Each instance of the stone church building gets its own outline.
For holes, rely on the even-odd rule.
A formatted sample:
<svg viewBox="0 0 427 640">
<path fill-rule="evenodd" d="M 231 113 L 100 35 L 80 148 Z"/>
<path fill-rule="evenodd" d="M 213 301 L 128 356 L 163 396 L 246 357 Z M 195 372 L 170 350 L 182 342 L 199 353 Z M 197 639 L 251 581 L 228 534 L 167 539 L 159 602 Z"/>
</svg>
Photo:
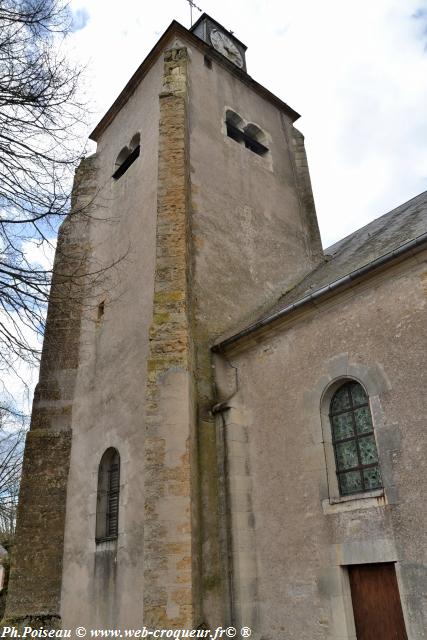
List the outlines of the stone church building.
<svg viewBox="0 0 427 640">
<path fill-rule="evenodd" d="M 326 249 L 322 249 L 302 135 L 294 126 L 299 114 L 246 73 L 245 46 L 230 32 L 204 13 L 190 31 L 173 21 L 92 133 L 98 152 L 83 161 L 76 174 L 71 214 L 61 226 L 40 373 L 26 446 L 15 550 L 4 625 L 76 629 L 162 629 L 234 627 L 251 627 L 253 637 L 274 640 L 419 640 L 427 637 L 427 519 L 426 515 L 427 441 L 427 191 Z"/>
</svg>

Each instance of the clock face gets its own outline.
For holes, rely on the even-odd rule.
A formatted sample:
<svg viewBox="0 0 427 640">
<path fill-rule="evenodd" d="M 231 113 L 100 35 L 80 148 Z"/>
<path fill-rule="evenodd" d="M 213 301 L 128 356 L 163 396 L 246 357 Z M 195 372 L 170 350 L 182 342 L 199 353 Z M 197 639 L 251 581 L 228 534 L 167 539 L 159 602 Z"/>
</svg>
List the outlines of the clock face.
<svg viewBox="0 0 427 640">
<path fill-rule="evenodd" d="M 241 54 L 238 48 L 228 36 L 224 33 L 214 28 L 210 33 L 210 39 L 213 46 L 218 51 L 237 66 L 241 69 L 243 66 L 243 59 Z"/>
</svg>

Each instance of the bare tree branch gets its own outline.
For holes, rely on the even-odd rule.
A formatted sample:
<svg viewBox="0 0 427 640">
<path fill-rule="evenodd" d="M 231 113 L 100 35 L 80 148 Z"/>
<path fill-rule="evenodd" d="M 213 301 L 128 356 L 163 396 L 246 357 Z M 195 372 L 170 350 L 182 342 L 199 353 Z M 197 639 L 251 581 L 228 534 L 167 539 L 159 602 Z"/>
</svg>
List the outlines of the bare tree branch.
<svg viewBox="0 0 427 640">
<path fill-rule="evenodd" d="M 71 14 L 64 0 L 0 0 L 0 370 L 7 370 L 17 358 L 29 362 L 36 362 L 38 351 L 32 336 L 43 332 L 45 313 L 52 272 L 38 268 L 29 260 L 26 250 L 29 241 L 41 246 L 55 236 L 60 222 L 69 212 L 69 197 L 74 170 L 84 152 L 78 140 L 85 108 L 78 99 L 78 86 L 81 70 L 73 67 L 61 52 L 61 44 L 71 28 Z"/>
<path fill-rule="evenodd" d="M 11 538 L 14 534 L 20 481 L 25 434 L 25 429 L 28 419 L 13 407 L 4 397 L 0 402 L 0 538 L 6 537 Z"/>
</svg>

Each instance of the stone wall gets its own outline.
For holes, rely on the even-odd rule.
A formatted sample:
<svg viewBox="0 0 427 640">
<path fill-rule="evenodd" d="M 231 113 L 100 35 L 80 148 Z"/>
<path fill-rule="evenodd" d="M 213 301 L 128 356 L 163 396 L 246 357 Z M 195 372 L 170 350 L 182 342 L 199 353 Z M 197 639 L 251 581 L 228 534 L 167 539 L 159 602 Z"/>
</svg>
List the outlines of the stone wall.
<svg viewBox="0 0 427 640">
<path fill-rule="evenodd" d="M 151 627 L 192 627 L 204 622 L 212 627 L 234 621 L 228 500 L 222 432 L 210 411 L 216 402 L 210 347 L 216 337 L 253 317 L 313 267 L 322 256 L 302 138 L 280 110 L 217 61 L 208 70 L 202 51 L 175 40 L 162 59 L 153 63 L 138 86 L 100 136 L 96 158 L 98 169 L 94 216 L 80 233 L 83 244 L 90 242 L 92 262 L 102 268 L 118 261 L 105 286 L 96 288 L 84 302 L 83 317 L 71 295 L 68 306 L 60 307 L 63 326 L 48 323 L 41 377 L 32 425 L 41 432 L 49 423 L 72 439 L 70 470 L 65 488 L 69 453 L 55 457 L 54 477 L 61 475 L 61 523 L 55 545 L 53 605 L 45 611 L 62 616 L 64 625 L 136 626 L 142 622 Z M 95 543 L 97 469 L 104 450 L 113 445 L 121 455 L 121 477 L 118 539 L 105 545 Z M 224 116 L 229 106 L 265 130 L 270 148 L 265 160 L 227 137 Z M 112 179 L 117 156 L 137 132 L 141 139 L 140 156 L 119 180 Z M 246 606 L 253 596 L 251 589 L 240 589 L 241 602 Z M 254 567 L 250 554 L 242 555 L 247 566 Z M 63 373 L 62 352 L 70 359 Z M 22 511 L 27 513 L 30 497 L 22 502 Z M 102 318 L 97 317 L 97 305 L 102 304 Z M 28 575 L 39 575 L 33 565 Z M 61 583 L 60 555 L 64 565 Z M 46 529 L 46 540 L 55 539 Z M 64 544 L 64 503 L 66 497 Z"/>
<path fill-rule="evenodd" d="M 189 117 L 190 135 L 191 233 L 193 249 L 192 314 L 195 350 L 197 396 L 198 448 L 201 515 L 200 537 L 202 558 L 201 581 L 204 622 L 212 628 L 232 621 L 236 614 L 233 610 L 228 522 L 228 502 L 224 482 L 225 466 L 221 417 L 215 420 L 210 409 L 217 403 L 210 348 L 217 337 L 244 325 L 267 307 L 319 262 L 322 252 L 302 135 L 295 130 L 289 117 L 254 91 L 214 58 L 211 68 L 206 66 L 201 51 L 191 48 Z M 265 133 L 268 154 L 259 156 L 227 136 L 225 121 L 227 108 L 256 125 Z"/>
<path fill-rule="evenodd" d="M 99 140 L 96 155 L 98 168 L 96 197 L 89 227 L 91 263 L 102 274 L 85 302 L 79 346 L 79 364 L 75 389 L 72 422 L 73 439 L 68 483 L 61 602 L 62 619 L 65 628 L 81 625 L 100 628 L 136 628 L 141 624 L 143 603 L 143 568 L 145 400 L 149 331 L 153 315 L 153 300 L 156 232 L 159 96 L 162 86 L 163 60 L 158 59 Z M 120 454 L 120 498 L 117 540 L 96 543 L 96 525 L 98 470 L 103 453 L 112 446 Z M 113 177 L 117 156 L 138 132 L 140 136 L 140 156 L 117 181 Z"/>
<path fill-rule="evenodd" d="M 82 162 L 77 172 L 72 199 L 72 212 L 61 227 L 56 254 L 53 280 L 48 312 L 39 381 L 35 392 L 31 424 L 26 443 L 17 520 L 16 541 L 13 554 L 5 620 L 5 624 L 18 626 L 31 620 L 32 625 L 56 626 L 60 624 L 60 604 L 66 495 L 71 443 L 71 421 L 75 379 L 78 360 L 81 315 L 85 290 L 84 286 L 88 251 L 86 231 L 90 206 L 94 193 L 94 178 L 96 169 L 92 158 Z"/>
<path fill-rule="evenodd" d="M 242 609 L 242 624 L 259 614 L 258 632 L 265 638 L 355 639 L 355 631 L 346 566 L 354 564 L 391 562 L 395 564 L 409 640 L 424 638 L 427 621 L 422 595 L 427 587 L 427 524 L 423 502 L 426 489 L 426 460 L 425 417 L 427 409 L 424 389 L 427 375 L 425 307 L 426 252 L 390 268 L 315 307 L 289 316 L 282 324 L 227 352 L 228 362 L 236 368 L 238 387 L 228 379 L 225 363 L 218 370 L 223 396 L 231 395 L 226 426 L 229 444 L 229 489 L 236 498 L 232 520 L 235 593 L 246 594 L 252 589 L 252 608 Z M 384 491 L 338 499 L 331 491 L 330 476 L 336 470 L 327 466 L 326 453 L 330 393 L 341 380 L 358 379 L 369 395 L 384 487 Z"/>
<path fill-rule="evenodd" d="M 187 48 L 172 48 L 165 53 L 163 90 L 160 96 L 159 147 L 156 261 L 153 320 L 150 330 L 150 345 L 146 399 L 145 481 L 144 560 L 144 624 L 153 628 L 190 627 L 195 626 L 195 591 L 193 582 L 197 569 L 197 533 L 195 529 L 197 500 L 191 500 L 195 490 L 192 474 L 196 463 L 194 457 L 194 422 L 192 364 L 192 347 L 189 321 L 190 307 L 190 294 L 189 289 L 191 258 L 189 240 L 188 173 Z"/>
</svg>

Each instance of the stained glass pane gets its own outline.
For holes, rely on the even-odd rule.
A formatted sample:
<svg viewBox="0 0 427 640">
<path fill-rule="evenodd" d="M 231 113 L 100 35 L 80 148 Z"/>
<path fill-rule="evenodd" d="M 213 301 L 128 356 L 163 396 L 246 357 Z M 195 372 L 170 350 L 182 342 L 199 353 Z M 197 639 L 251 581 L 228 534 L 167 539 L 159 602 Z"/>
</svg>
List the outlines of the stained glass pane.
<svg viewBox="0 0 427 640">
<path fill-rule="evenodd" d="M 332 418 L 334 440 L 341 440 L 345 438 L 350 437 L 354 434 L 353 420 L 352 413 L 348 412 L 337 415 Z"/>
<path fill-rule="evenodd" d="M 370 464 L 377 462 L 378 460 L 377 450 L 374 436 L 367 436 L 362 438 L 358 440 L 361 458 L 361 462 L 363 465 Z"/>
<path fill-rule="evenodd" d="M 355 410 L 354 414 L 356 425 L 356 429 L 358 434 L 362 434 L 373 430 L 370 410 L 367 406 Z"/>
<path fill-rule="evenodd" d="M 356 444 L 355 440 L 350 441 L 342 443 L 336 445 L 336 456 L 338 468 L 339 470 L 343 470 L 359 466 Z"/>
<path fill-rule="evenodd" d="M 350 385 L 351 391 L 352 401 L 354 406 L 359 406 L 368 403 L 368 398 L 362 386 L 358 383 L 353 383 Z"/>
<path fill-rule="evenodd" d="M 379 467 L 373 467 L 368 469 L 363 470 L 363 474 L 365 485 L 366 490 L 374 490 L 382 487 L 382 482 Z"/>
<path fill-rule="evenodd" d="M 354 471 L 345 473 L 339 475 L 340 489 L 342 495 L 345 495 L 358 492 L 363 491 L 362 481 L 361 476 L 359 471 Z"/>
<path fill-rule="evenodd" d="M 352 494 L 382 488 L 381 476 L 378 464 L 378 454 L 374 435 L 368 396 L 362 386 L 355 382 L 347 382 L 334 394 L 330 408 L 331 424 L 339 483 L 341 495 Z"/>
<path fill-rule="evenodd" d="M 347 385 L 340 388 L 334 397 L 331 406 L 331 413 L 333 414 L 350 408 L 349 393 L 348 395 Z"/>
</svg>

